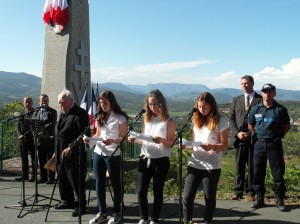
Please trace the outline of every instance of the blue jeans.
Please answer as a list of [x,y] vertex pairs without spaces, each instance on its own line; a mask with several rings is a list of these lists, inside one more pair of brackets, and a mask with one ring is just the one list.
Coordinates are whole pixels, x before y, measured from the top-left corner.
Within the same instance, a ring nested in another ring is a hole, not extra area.
[[110,176],[111,182],[113,188],[114,196],[114,202],[113,200],[114,206],[114,212],[120,212],[121,208],[121,190],[120,167],[120,156],[114,156],[110,159],[109,156],[101,156],[95,153],[93,159],[93,165],[95,174],[96,182],[96,193],[98,201],[98,206],[99,212],[104,213],[106,213],[107,204],[106,203],[106,173],[108,169],[108,171]]

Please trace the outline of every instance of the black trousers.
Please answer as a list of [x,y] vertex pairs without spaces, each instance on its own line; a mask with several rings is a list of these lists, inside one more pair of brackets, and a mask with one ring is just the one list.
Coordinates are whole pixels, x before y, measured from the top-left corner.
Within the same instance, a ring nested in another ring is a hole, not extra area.
[[192,167],[188,167],[188,172],[187,176],[185,180],[184,190],[183,205],[183,210],[184,222],[192,221],[194,204],[194,200],[197,192],[201,183],[203,186],[205,203],[203,220],[209,223],[212,221],[214,214],[216,206],[216,198],[218,183],[221,173],[221,169],[207,170],[197,169]]
[[[79,173],[78,153],[74,154],[75,150],[72,155],[68,158],[64,158],[61,163],[58,175],[58,182],[60,195],[62,202],[71,205],[79,206],[79,196],[81,199],[81,208],[85,208],[86,204],[86,193],[85,195],[86,187],[85,181],[86,173],[86,156],[85,152],[81,152],[81,158],[80,171]],[[80,172],[80,177],[79,175]]]
[[29,152],[31,160],[32,166],[32,175],[36,174],[35,173],[35,148],[34,144],[23,144],[21,145],[20,146],[21,153],[21,157],[23,164],[23,173],[24,177],[28,177],[29,171],[29,165],[28,154]]
[[235,159],[235,175],[234,190],[234,194],[239,195],[237,196],[242,196],[244,191],[249,195],[255,195],[255,192],[252,185],[254,173],[253,175],[253,146],[249,143],[242,143],[236,148]]
[[45,180],[48,178],[46,177],[53,179],[55,178],[55,172],[53,172],[44,168],[44,165],[48,162],[46,161],[50,160],[53,155],[54,151],[54,144],[50,143],[47,145],[37,146],[38,152],[38,156],[40,169],[41,179]]
[[147,167],[147,163],[148,159],[144,159],[141,157],[139,161],[138,173],[137,180],[137,190],[140,213],[141,218],[148,221],[148,202],[147,195],[150,182],[153,176],[153,190],[154,198],[153,209],[151,219],[152,221],[157,222],[159,218],[163,203],[163,190],[167,174],[170,166],[170,162],[168,157],[164,157],[160,158],[152,159],[149,167]]
[[275,142],[270,142],[257,140],[254,146],[254,174],[253,187],[257,194],[264,194],[266,190],[265,185],[265,180],[267,164],[268,159],[274,184],[273,189],[276,196],[281,197],[285,197],[286,187],[284,178],[285,168],[284,155],[281,141]]

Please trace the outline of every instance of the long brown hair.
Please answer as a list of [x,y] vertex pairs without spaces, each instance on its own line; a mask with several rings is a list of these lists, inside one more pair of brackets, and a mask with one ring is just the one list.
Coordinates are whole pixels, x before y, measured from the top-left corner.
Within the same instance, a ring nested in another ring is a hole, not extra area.
[[148,103],[148,99],[151,97],[153,97],[157,100],[160,105],[160,112],[159,116],[160,120],[165,121],[169,116],[169,114],[166,101],[165,98],[161,92],[157,89],[153,90],[148,94],[148,95],[145,100],[144,108],[146,112],[145,113],[144,120],[145,122],[149,122],[150,121],[153,114],[152,110],[150,108]]
[[[205,123],[209,130],[215,130],[217,127],[219,119],[218,107],[213,95],[207,92],[203,92],[197,98],[194,106],[197,110],[194,114],[192,121],[196,128],[201,128]],[[211,110],[208,116],[203,116],[199,111],[198,106],[198,102],[200,101],[204,102],[203,101],[211,106]]]
[[[123,115],[126,118],[127,122],[129,118],[128,116],[121,108],[116,99],[114,95],[111,91],[107,90],[102,92],[101,92],[98,99],[98,103],[100,100],[107,99],[110,103],[110,107],[111,109],[114,113]],[[96,119],[97,119],[101,127],[103,126],[104,122],[105,115],[108,113],[104,111],[103,110],[99,102],[98,104],[97,112],[98,114]]]

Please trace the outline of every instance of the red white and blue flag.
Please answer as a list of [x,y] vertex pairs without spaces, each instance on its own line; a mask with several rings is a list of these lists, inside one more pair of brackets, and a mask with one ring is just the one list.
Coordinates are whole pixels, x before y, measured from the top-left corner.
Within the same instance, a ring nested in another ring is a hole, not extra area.
[[69,21],[69,8],[68,1],[66,0],[46,0],[44,6],[44,10],[43,19],[44,21],[52,31],[59,34],[64,27]]
[[88,105],[88,98],[87,87],[84,92],[84,94],[80,104],[80,107],[87,111]]
[[97,111],[97,102],[94,92],[93,85],[92,87],[92,100],[91,105],[88,112],[90,120],[90,127],[92,132],[95,133],[96,127],[96,121],[94,117],[96,115]]

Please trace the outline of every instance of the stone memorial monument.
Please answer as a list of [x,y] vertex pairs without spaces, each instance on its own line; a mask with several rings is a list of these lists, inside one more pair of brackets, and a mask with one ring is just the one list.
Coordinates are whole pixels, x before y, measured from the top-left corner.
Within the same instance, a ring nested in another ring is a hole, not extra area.
[[90,67],[90,49],[89,26],[89,7],[88,0],[66,0],[61,2],[66,5],[60,7],[59,12],[66,11],[68,15],[67,22],[61,26],[60,22],[51,18],[46,21],[45,18],[45,11],[52,16],[56,6],[46,6],[47,1],[46,0],[44,11],[44,20],[46,24],[44,57],[42,77],[41,92],[47,94],[50,99],[50,103],[52,107],[60,111],[57,99],[58,94],[65,88],[70,90],[74,96],[75,102],[79,105],[83,96],[85,88],[85,85],[90,86],[91,82]]

